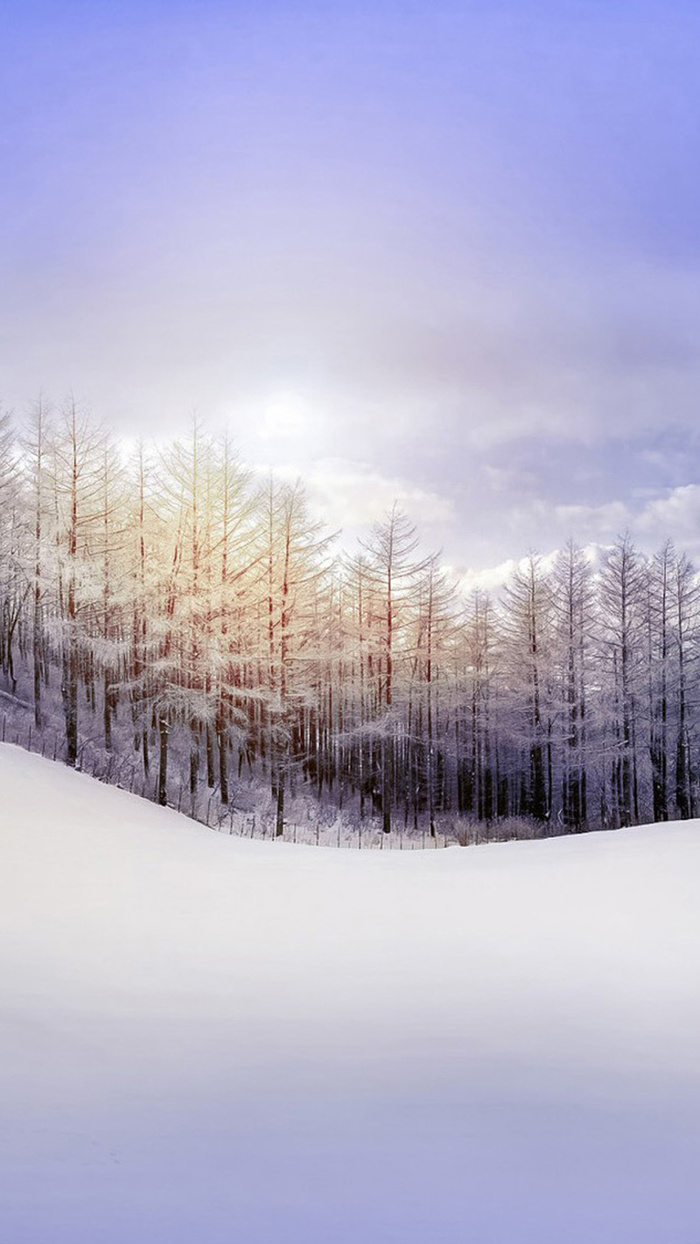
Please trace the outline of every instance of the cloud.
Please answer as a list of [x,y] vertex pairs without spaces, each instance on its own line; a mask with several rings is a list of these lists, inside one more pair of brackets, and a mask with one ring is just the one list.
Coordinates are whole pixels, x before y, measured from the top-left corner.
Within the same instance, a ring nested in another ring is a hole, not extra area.
[[688,484],[666,490],[664,494],[651,497],[644,495],[642,507],[636,508],[631,504],[617,501],[597,506],[554,506],[551,510],[553,521],[561,528],[567,526],[581,533],[587,531],[591,539],[608,543],[627,530],[646,552],[657,548],[667,539],[671,539],[681,548],[700,553],[700,485]]
[[395,502],[426,533],[437,526],[455,523],[454,505],[450,499],[428,491],[404,479],[384,475],[369,464],[352,462],[341,459],[324,459],[315,464],[307,476],[310,495],[322,510],[330,524],[354,528],[382,521]]
[[291,481],[301,475],[311,506],[317,517],[332,528],[351,534],[382,521],[395,503],[428,537],[435,528],[454,525],[456,516],[452,499],[426,490],[400,477],[385,476],[370,464],[338,458],[325,458],[317,461],[302,473],[292,463],[275,466],[274,473],[279,477]]
[[657,541],[662,537],[667,536],[683,547],[700,551],[700,485],[689,484],[672,489],[663,497],[657,498],[649,502],[638,517],[634,525],[635,530],[644,535],[649,535]]
[[[508,582],[516,571],[526,572],[528,566],[529,556],[518,559],[509,558],[491,567],[480,569],[471,568],[457,572],[452,566],[447,568],[462,595],[470,596],[475,590],[497,596]],[[560,552],[559,547],[543,553],[536,553],[538,563],[544,571],[551,571]],[[583,551],[590,563],[595,563],[597,559],[596,546],[587,546]]]
[[[595,505],[583,504],[559,504],[539,498],[514,508],[509,517],[510,528],[520,533],[521,538],[532,537],[531,547],[540,549],[549,546],[553,535],[562,546],[570,538],[585,546],[609,545],[627,531],[645,552],[655,551],[667,538],[692,553],[700,554],[700,484],[688,484],[665,490],[662,494],[649,495],[649,490],[642,490],[627,501],[615,500]],[[494,574],[498,568],[484,572]]]
[[589,540],[610,538],[634,525],[635,519],[628,505],[621,501],[615,500],[598,505],[572,504],[547,505],[541,502],[536,507],[539,511],[543,527],[553,522],[558,529],[576,533],[580,538],[585,535]]
[[460,592],[468,597],[476,591],[492,594],[497,594],[509,580],[517,567],[518,563],[513,559],[508,559],[490,568],[480,569],[469,568],[461,572],[448,568]]

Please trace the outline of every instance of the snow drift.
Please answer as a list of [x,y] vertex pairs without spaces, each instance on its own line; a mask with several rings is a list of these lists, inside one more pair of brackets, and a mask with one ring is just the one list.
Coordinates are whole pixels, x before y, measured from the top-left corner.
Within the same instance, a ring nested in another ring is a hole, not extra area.
[[539,842],[421,853],[328,851],[230,838],[15,748],[0,749],[2,1032],[1,1235],[12,1244],[361,1244],[695,1244],[700,1238],[700,1196],[696,1189],[700,1142],[700,825],[691,822]]

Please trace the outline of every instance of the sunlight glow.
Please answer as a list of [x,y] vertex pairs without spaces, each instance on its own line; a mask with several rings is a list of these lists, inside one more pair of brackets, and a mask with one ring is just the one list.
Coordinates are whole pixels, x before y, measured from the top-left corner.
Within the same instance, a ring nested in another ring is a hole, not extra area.
[[264,405],[259,433],[260,437],[267,440],[285,438],[285,439],[308,435],[312,428],[313,418],[310,406],[307,400],[298,394],[282,392],[272,396]]

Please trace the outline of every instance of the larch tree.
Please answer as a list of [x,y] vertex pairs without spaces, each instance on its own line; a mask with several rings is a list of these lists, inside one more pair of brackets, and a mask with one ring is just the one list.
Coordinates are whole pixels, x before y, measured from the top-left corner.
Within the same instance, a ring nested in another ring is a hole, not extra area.
[[588,689],[592,636],[595,621],[590,566],[583,551],[570,541],[557,558],[553,569],[554,643],[561,702],[560,715],[563,746],[561,760],[561,820],[565,827],[579,833],[586,826],[588,817],[587,730]]
[[619,539],[607,556],[600,578],[600,592],[602,627],[601,640],[601,655],[606,669],[612,736],[612,786],[616,819],[621,826],[630,826],[639,816],[638,718],[643,682],[644,660],[644,614],[645,576],[643,563],[628,534]]
[[405,629],[411,609],[416,607],[419,579],[428,567],[428,559],[415,559],[414,555],[418,547],[418,537],[414,526],[395,504],[384,522],[375,525],[369,538],[363,545],[374,593],[375,607],[379,612],[375,634],[378,642],[375,659],[378,716],[375,722],[379,745],[377,751],[378,768],[377,779],[381,797],[382,828],[386,834],[391,830],[395,775],[395,753],[399,714],[395,709],[395,697],[405,665]]
[[523,771],[520,804],[521,812],[537,821],[546,821],[551,815],[553,791],[552,736],[554,708],[552,703],[553,687],[552,651],[554,619],[552,585],[540,558],[531,553],[522,566],[514,571],[505,593],[506,609],[505,633],[512,720],[515,745],[526,749],[528,760],[527,771]]

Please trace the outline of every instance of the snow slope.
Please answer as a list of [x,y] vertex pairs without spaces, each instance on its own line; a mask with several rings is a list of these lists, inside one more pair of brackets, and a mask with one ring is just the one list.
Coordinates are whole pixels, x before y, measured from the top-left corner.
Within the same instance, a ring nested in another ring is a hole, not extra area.
[[1,1109],[0,1238],[10,1244],[533,1244],[692,1244],[700,1242],[700,824],[690,823],[539,842],[407,854],[324,850],[228,838],[15,748],[0,747]]

